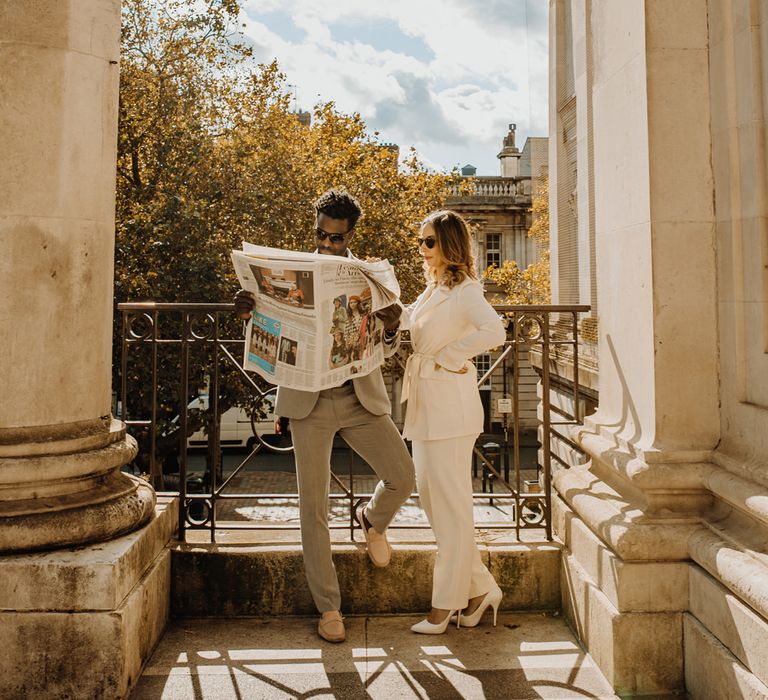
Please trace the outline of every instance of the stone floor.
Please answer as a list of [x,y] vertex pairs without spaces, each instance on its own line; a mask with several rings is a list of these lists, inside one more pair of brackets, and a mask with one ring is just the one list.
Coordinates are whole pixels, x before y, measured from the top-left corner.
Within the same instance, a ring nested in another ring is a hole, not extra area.
[[420,618],[404,616],[346,618],[347,642],[333,645],[320,640],[315,633],[316,618],[287,617],[276,619],[181,620],[173,621],[131,695],[131,700],[202,700],[310,698],[321,700],[393,699],[440,699],[605,698],[616,697],[588,654],[584,652],[562,619],[552,614],[500,613],[498,627],[492,628],[489,617],[475,629],[450,628],[444,635],[428,637],[411,633],[408,627]]

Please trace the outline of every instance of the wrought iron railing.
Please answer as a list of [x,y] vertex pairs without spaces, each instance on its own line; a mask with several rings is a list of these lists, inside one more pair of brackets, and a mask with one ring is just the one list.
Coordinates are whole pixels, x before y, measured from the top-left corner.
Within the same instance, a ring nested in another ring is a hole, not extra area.
[[[219,510],[232,501],[254,503],[296,501],[297,492],[237,492],[238,480],[258,451],[291,454],[289,432],[280,438],[264,426],[272,425],[275,388],[242,369],[243,342],[232,304],[184,304],[144,302],[119,304],[122,320],[119,415],[141,446],[136,468],[159,490],[177,490],[180,498],[179,538],[183,540],[188,529],[207,529],[213,542],[219,530],[299,528],[296,522],[234,522],[220,517]],[[478,527],[514,529],[543,528],[546,539],[551,539],[551,470],[550,437],[553,427],[580,423],[578,371],[574,371],[572,382],[574,414],[567,414],[550,405],[550,374],[558,365],[550,360],[550,352],[567,350],[578,368],[578,316],[589,311],[589,306],[496,306],[496,310],[506,319],[507,337],[503,346],[486,358],[477,384],[488,394],[489,425],[476,444],[473,471],[481,491],[473,493],[477,503],[503,504],[501,522],[477,522]],[[221,415],[233,405],[243,405],[252,430],[244,458],[227,475],[222,466]],[[354,516],[357,505],[373,494],[355,488],[354,456],[350,450],[344,482],[337,470],[330,475],[339,492],[330,494],[332,500],[344,503],[345,521],[331,523],[332,528],[349,528],[351,537],[357,525]],[[207,462],[204,474],[190,480],[188,440],[202,428],[206,431]],[[521,388],[534,375],[526,357],[531,350],[541,356],[535,381],[539,382],[538,406],[526,408]],[[386,366],[390,386],[394,392],[410,346],[406,335],[399,355]],[[424,523],[395,523],[389,527],[429,527]],[[522,460],[523,449],[536,456],[533,463]],[[540,438],[539,443],[525,447],[532,435]],[[201,402],[201,385],[210,400]]]

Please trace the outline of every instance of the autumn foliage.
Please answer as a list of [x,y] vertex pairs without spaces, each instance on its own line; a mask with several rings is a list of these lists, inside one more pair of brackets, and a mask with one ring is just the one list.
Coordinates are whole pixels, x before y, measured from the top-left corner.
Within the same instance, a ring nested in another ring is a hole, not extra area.
[[506,260],[501,267],[491,266],[484,272],[484,278],[490,282],[500,286],[506,296],[505,304],[549,304],[551,297],[550,271],[548,181],[544,180],[533,199],[532,204],[533,221],[527,235],[535,241],[538,254],[538,260],[525,268],[520,268],[514,260]]
[[332,102],[315,105],[310,126],[302,125],[291,107],[291,95],[277,64],[257,65],[237,31],[238,2],[215,0],[124,0],[119,125],[117,201],[116,300],[228,301],[237,287],[228,253],[243,241],[307,251],[314,247],[312,202],[331,185],[345,187],[360,200],[365,212],[351,245],[359,255],[386,257],[395,265],[407,300],[413,299],[422,284],[419,256],[413,239],[419,220],[442,203],[456,176],[429,172],[412,151],[398,166],[396,151],[382,145],[357,114],[342,114]]

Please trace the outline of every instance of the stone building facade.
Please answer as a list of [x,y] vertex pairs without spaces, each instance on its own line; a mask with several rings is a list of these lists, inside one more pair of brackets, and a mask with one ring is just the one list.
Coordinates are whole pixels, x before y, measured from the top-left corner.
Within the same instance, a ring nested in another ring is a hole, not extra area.
[[515,144],[516,124],[510,124],[509,132],[503,140],[502,149],[498,155],[501,174],[497,176],[474,176],[474,169],[471,165],[464,168],[472,184],[466,191],[462,185],[455,186],[453,195],[446,201],[446,206],[461,213],[472,225],[476,243],[476,253],[479,275],[492,264],[499,266],[506,260],[516,260],[522,268],[537,260],[537,252],[533,241],[528,239],[527,234],[531,224],[531,206],[532,196],[541,180],[547,173],[547,137],[528,137],[521,153]]
[[592,304],[593,358],[579,369],[583,384],[600,396],[597,411],[563,439],[571,445],[571,467],[555,475],[556,531],[565,544],[563,607],[588,649],[620,694],[687,691],[696,698],[768,697],[768,377],[768,149],[768,4],[760,0],[653,2],[645,0],[550,0],[550,190],[553,302]]

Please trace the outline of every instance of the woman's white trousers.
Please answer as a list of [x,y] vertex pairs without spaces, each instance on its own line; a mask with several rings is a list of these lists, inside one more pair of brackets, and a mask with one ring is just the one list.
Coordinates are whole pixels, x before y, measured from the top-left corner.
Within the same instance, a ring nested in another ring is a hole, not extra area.
[[434,533],[438,549],[433,578],[432,607],[455,610],[466,608],[468,599],[484,594],[495,586],[495,581],[483,562],[475,541],[472,492],[471,464],[475,435],[437,440],[412,440],[412,449],[420,502],[426,513]]

